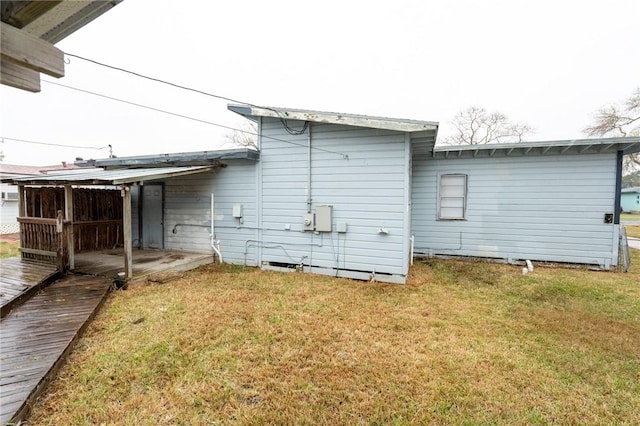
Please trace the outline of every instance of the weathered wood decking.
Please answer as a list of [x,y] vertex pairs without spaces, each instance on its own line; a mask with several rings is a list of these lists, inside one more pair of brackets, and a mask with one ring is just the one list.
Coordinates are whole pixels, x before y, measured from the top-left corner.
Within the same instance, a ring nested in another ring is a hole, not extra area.
[[77,275],[69,275],[60,279],[12,310],[8,315],[1,320],[0,333],[0,424],[5,425],[13,419],[18,420],[27,415],[38,396],[52,379],[68,353],[97,311],[105,297],[112,283],[108,278]]
[[15,257],[0,260],[0,317],[4,317],[12,308],[28,298],[32,294],[51,282],[58,276],[55,264],[34,260]]
[[[146,250],[134,249],[132,253],[133,261],[133,281],[137,281],[152,275],[172,271],[186,271],[201,265],[213,263],[213,254],[208,254],[167,250]],[[122,249],[115,249],[75,254],[75,271],[88,274],[99,275],[116,279],[118,272],[124,271],[124,254]]]

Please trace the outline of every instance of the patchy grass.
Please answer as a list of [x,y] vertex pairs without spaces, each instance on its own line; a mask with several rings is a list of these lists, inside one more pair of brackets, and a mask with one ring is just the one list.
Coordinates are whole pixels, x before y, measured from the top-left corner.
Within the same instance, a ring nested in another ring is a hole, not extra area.
[[0,259],[3,259],[11,257],[15,257],[20,256],[19,247],[19,242],[12,242],[0,241]]
[[625,226],[626,232],[628,237],[640,238],[640,226]]
[[632,250],[634,265],[629,273],[594,272],[583,269],[539,268],[523,277],[520,267],[480,262],[433,260],[414,266],[407,286],[375,284],[296,273],[283,274],[229,266],[202,268],[169,283],[141,286],[113,294],[30,417],[28,424],[514,424],[639,424],[640,416],[640,251]]
[[638,214],[636,214],[622,213],[620,217],[622,221],[623,220],[640,220],[640,215]]

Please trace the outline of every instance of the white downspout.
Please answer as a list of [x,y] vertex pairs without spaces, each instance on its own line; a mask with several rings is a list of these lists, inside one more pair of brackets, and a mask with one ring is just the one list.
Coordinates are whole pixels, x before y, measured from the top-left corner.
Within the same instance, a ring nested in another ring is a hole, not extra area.
[[220,263],[224,263],[220,247],[220,241],[215,239],[215,210],[214,193],[211,193],[211,216],[210,221],[211,235],[210,233],[211,241],[211,247],[214,252],[218,257],[220,261]]

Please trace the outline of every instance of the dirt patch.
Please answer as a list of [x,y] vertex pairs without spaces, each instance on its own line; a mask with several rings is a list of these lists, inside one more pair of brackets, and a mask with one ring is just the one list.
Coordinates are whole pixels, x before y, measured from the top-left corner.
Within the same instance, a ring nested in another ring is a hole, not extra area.
[[20,241],[20,236],[19,232],[14,234],[4,234],[0,235],[0,242],[6,242],[11,243]]

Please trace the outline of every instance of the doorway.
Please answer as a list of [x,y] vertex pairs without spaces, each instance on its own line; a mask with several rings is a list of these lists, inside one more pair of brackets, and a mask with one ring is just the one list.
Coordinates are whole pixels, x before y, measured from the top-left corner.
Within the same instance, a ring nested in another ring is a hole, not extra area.
[[142,249],[164,249],[164,216],[164,186],[161,184],[145,184],[141,189],[141,218],[142,220],[140,245]]

